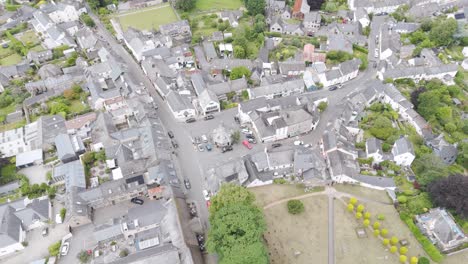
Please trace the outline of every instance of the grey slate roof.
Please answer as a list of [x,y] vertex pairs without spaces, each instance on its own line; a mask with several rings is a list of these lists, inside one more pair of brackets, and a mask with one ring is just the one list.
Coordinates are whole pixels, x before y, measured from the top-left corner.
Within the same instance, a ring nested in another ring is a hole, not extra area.
[[71,189],[71,187],[75,187],[86,188],[86,182],[85,177],[84,168],[80,160],[76,160],[71,162],[60,165],[54,168],[54,178],[62,178],[65,180],[65,184],[67,191]]
[[394,181],[393,178],[389,177],[368,176],[366,176],[368,175],[358,175],[353,178],[360,182],[372,185],[373,186],[377,186],[383,188],[395,188],[396,186]]
[[201,73],[196,73],[191,75],[191,79],[192,85],[195,91],[198,96],[206,89],[206,84]]
[[63,161],[71,158],[75,158],[76,157],[74,148],[73,147],[70,137],[68,134],[62,134],[64,133],[57,135],[55,138],[55,145],[57,149],[57,154],[59,159]]
[[383,153],[382,148],[382,141],[374,137],[373,137],[366,140],[366,149],[368,154],[370,154],[378,152],[381,154]]
[[408,153],[410,153],[414,155],[414,150],[412,144],[407,137],[402,137],[397,140],[396,140],[392,150],[392,152],[394,156],[403,154]]

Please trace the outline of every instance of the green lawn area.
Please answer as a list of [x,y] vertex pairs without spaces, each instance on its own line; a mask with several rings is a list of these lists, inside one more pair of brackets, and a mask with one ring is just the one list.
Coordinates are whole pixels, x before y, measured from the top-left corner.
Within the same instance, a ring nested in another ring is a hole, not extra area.
[[15,108],[15,104],[13,103],[8,106],[3,108],[0,108],[0,116],[4,115],[5,116],[9,114],[10,113],[14,112]]
[[15,53],[15,54],[10,55],[1,59],[0,61],[0,65],[7,66],[16,64],[20,62],[21,62],[22,58],[21,56]]
[[80,100],[73,100],[71,103],[70,108],[70,112],[73,113],[80,113],[86,110],[87,109],[87,105],[83,104],[82,103]]
[[177,17],[174,11],[171,6],[167,5],[153,7],[146,9],[142,9],[134,12],[122,14],[117,16],[123,30],[126,31],[128,27],[133,27],[137,29],[144,30],[159,29],[159,26],[162,25],[177,21]]
[[44,51],[45,49],[39,44],[35,46],[28,50],[32,51],[36,51],[36,52],[40,51]]
[[0,57],[3,57],[14,53],[14,51],[10,50],[12,49],[0,47]]
[[14,164],[9,164],[4,166],[3,166],[0,171],[0,184],[5,184],[10,182],[16,179],[16,165]]
[[240,0],[197,0],[195,5],[195,9],[198,10],[223,10],[228,9],[232,10],[239,9],[242,5],[242,1]]
[[0,125],[0,132],[1,132],[14,129],[17,128],[19,128],[27,124],[25,119],[22,120],[17,122],[5,124],[4,125]]
[[462,61],[464,60],[464,56],[462,52],[463,48],[462,46],[453,46],[449,48],[445,48],[445,51],[444,49],[443,54],[448,57],[449,55],[453,60],[458,61]]
[[27,45],[29,43],[35,44],[39,42],[39,40],[36,35],[34,31],[33,30],[29,30],[29,31],[24,32],[19,39],[24,45]]

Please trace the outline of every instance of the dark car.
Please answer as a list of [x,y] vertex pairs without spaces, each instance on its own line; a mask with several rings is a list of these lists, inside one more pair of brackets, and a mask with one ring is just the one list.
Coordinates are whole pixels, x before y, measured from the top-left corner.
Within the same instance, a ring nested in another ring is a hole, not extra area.
[[333,86],[331,87],[327,90],[332,91],[337,90],[339,88],[337,86]]
[[176,148],[178,148],[178,143],[174,140],[171,141],[173,147]]
[[174,135],[172,131],[168,131],[168,135],[170,138],[174,138]]
[[191,185],[188,179],[184,179],[184,184],[186,188],[187,189],[191,189]]
[[246,134],[246,138],[250,138],[255,139],[255,136],[251,134]]
[[204,117],[204,120],[209,120],[214,119],[214,116],[212,115],[208,115]]
[[196,235],[197,240],[199,245],[199,249],[202,251],[206,250],[205,249],[205,245],[204,243],[205,243],[203,235]]
[[196,121],[196,119],[194,118],[190,118],[186,120],[186,123],[192,123]]
[[233,147],[231,146],[226,146],[222,148],[222,153],[229,151],[232,151],[233,149]]
[[139,205],[143,205],[144,201],[141,199],[134,197],[136,198],[132,198],[131,201],[131,202]]
[[281,144],[279,143],[274,143],[273,145],[272,143],[272,148],[276,148],[281,146]]

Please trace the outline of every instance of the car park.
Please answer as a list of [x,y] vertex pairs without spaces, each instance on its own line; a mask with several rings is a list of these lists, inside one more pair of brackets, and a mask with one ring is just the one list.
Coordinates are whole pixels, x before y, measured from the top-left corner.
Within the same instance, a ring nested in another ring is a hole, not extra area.
[[230,146],[226,146],[222,147],[222,153],[230,151],[234,150],[233,149],[233,147],[229,145]]
[[64,242],[61,247],[61,251],[60,251],[62,256],[66,256],[68,254],[69,248],[69,244],[70,246],[69,242]]
[[198,144],[197,146],[199,151],[202,152],[204,151],[204,147],[203,144]]
[[243,140],[242,144],[249,149],[252,149],[252,145],[250,144],[248,140]]
[[336,90],[339,88],[336,86],[332,86],[327,90],[332,91]]
[[212,115],[208,115],[204,117],[204,120],[209,120],[214,119],[214,116]]
[[192,123],[196,121],[196,119],[194,118],[190,118],[185,121],[187,123]]
[[142,199],[135,197],[131,199],[131,202],[139,205],[143,205],[144,201]]
[[174,135],[172,131],[168,131],[168,135],[170,138],[174,138]]
[[191,189],[191,185],[188,179],[184,179],[184,184],[186,188],[187,189]]
[[275,143],[271,145],[273,149],[274,148],[277,148],[281,146],[283,144],[279,143]]

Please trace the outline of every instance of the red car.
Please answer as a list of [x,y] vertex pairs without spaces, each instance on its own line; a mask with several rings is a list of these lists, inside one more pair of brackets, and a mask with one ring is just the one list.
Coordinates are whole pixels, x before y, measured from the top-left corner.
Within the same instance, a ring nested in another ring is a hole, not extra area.
[[249,140],[243,140],[242,144],[249,149],[252,149],[252,145],[247,141]]

